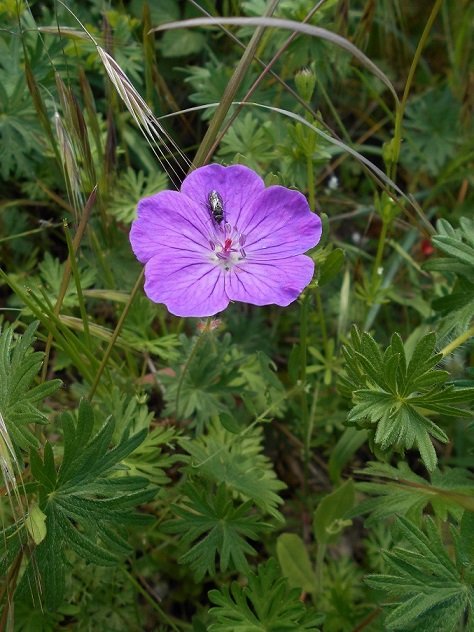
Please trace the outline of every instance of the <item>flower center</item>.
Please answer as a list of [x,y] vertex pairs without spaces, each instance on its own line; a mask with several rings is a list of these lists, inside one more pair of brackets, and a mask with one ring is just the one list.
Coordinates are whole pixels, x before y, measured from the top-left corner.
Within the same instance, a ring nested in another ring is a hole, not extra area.
[[211,249],[211,260],[218,265],[224,268],[228,272],[232,267],[241,262],[246,258],[246,253],[243,247],[245,243],[245,235],[240,234],[236,226],[233,227],[228,223],[214,227],[214,234],[210,237],[209,242]]

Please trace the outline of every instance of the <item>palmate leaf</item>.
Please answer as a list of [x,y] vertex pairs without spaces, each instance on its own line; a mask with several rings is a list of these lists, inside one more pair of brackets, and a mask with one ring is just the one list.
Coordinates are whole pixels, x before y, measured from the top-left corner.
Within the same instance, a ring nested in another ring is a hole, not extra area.
[[36,404],[51,394],[61,385],[61,381],[57,379],[34,386],[32,384],[42,365],[44,354],[33,350],[32,346],[38,322],[33,322],[22,335],[14,336],[13,327],[6,327],[0,335],[0,412],[5,422],[11,443],[15,449],[27,449],[38,445],[38,441],[30,429],[29,424],[40,423],[47,423],[47,418],[38,408]]
[[390,344],[383,354],[371,335],[353,327],[351,334],[351,344],[343,349],[345,360],[345,374],[341,377],[339,385],[342,392],[352,398],[354,405],[348,416],[348,424],[371,430],[371,439],[376,449],[382,452],[396,451],[403,454],[406,449],[417,448],[427,469],[432,472],[436,466],[437,458],[431,437],[444,443],[449,440],[444,431],[429,418],[429,414],[440,414],[457,417],[468,416],[468,412],[456,404],[473,400],[474,392],[473,388],[457,388],[451,384],[445,384],[450,374],[435,368],[442,356],[435,352],[436,336],[431,332],[420,339],[409,359],[399,334],[393,334]]
[[299,599],[300,595],[300,589],[290,589],[286,578],[282,577],[275,560],[271,559],[259,566],[257,572],[248,574],[248,584],[244,586],[237,582],[233,582],[230,587],[225,586],[219,590],[212,590],[209,594],[210,601],[215,605],[210,611],[212,622],[208,628],[209,632],[293,632],[297,630],[303,632],[317,632],[317,626],[323,618],[313,611],[307,609]]
[[[59,295],[64,276],[64,271],[66,263],[61,263],[58,258],[54,258],[49,252],[46,252],[43,260],[39,265],[39,275],[29,280],[31,290],[41,296],[38,286],[44,287],[53,305]],[[82,262],[78,265],[81,283],[81,288],[84,290],[94,285],[96,272]],[[75,283],[71,278],[62,303],[63,307],[73,307],[79,304]]]
[[[396,548],[384,555],[392,574],[370,576],[365,579],[371,587],[388,593],[394,600],[394,606],[385,620],[386,630],[446,632],[462,629],[471,630],[473,622],[472,608],[474,599],[472,552],[470,559],[461,561],[459,532],[453,531],[455,545],[456,561],[452,561],[446,551],[446,543],[442,541],[435,525],[431,519],[426,520],[426,534],[405,518],[399,518],[397,525],[401,535],[407,542],[407,548]],[[468,621],[467,627],[459,628],[463,621]]]
[[181,534],[182,542],[185,546],[193,545],[179,559],[180,563],[189,564],[199,581],[207,574],[215,577],[216,569],[216,556],[220,561],[220,570],[224,572],[229,569],[244,573],[248,571],[247,555],[256,555],[255,549],[249,544],[248,540],[258,540],[260,533],[270,527],[250,512],[253,504],[249,501],[240,504],[233,501],[231,494],[224,484],[218,486],[217,493],[213,487],[204,487],[192,482],[186,485],[183,490],[187,499],[181,506],[175,505],[173,509],[178,518],[168,523],[165,528],[168,532]]
[[144,476],[154,485],[164,485],[168,483],[170,479],[165,472],[175,463],[183,459],[180,455],[170,454],[162,448],[173,446],[176,440],[177,432],[173,426],[168,427],[158,426],[149,432],[140,446],[123,461],[129,471],[129,475],[139,475]]
[[0,41],[0,179],[6,181],[9,177],[30,176],[35,164],[42,157],[41,133],[37,115],[32,105],[30,96],[25,85],[23,48],[18,38],[12,37],[7,40],[1,36]]
[[236,120],[228,131],[221,144],[218,154],[221,159],[231,161],[238,154],[245,156],[246,164],[251,167],[257,168],[263,161],[272,159],[274,157],[275,145],[271,124],[260,120],[248,111],[243,117]]
[[146,435],[146,429],[124,440],[109,450],[114,427],[112,419],[107,420],[96,434],[92,435],[94,416],[92,408],[86,401],[82,401],[79,408],[77,424],[71,414],[65,414],[62,419],[64,434],[64,452],[61,465],[57,471],[52,446],[46,442],[43,459],[33,450],[30,457],[31,471],[38,484],[40,508],[46,517],[46,536],[37,548],[19,590],[27,590],[27,585],[37,567],[42,577],[46,608],[56,608],[63,599],[66,562],[65,551],[70,550],[90,562],[101,565],[114,565],[131,550],[126,540],[126,525],[146,525],[151,518],[134,510],[136,506],[149,501],[156,491],[148,488],[148,479],[135,476],[116,476],[118,468],[125,458],[142,443]]
[[118,178],[118,184],[112,195],[112,199],[108,207],[108,212],[115,216],[120,221],[129,224],[135,219],[136,215],[137,200],[153,195],[166,188],[168,181],[166,174],[162,172],[156,172],[147,177],[142,171],[135,171],[130,167]]
[[234,493],[238,493],[243,500],[251,500],[262,510],[278,520],[282,519],[278,507],[283,501],[277,493],[286,487],[276,476],[269,460],[262,452],[262,430],[260,426],[249,431],[245,430],[239,436],[226,430],[216,422],[210,426],[208,432],[194,440],[182,439],[180,444],[192,457],[191,465],[187,468],[190,474],[197,474],[216,484],[225,483]]
[[441,295],[436,296],[432,302],[433,309],[442,317],[439,335],[447,336],[453,332],[463,332],[469,327],[474,310],[474,220],[462,216],[459,222],[459,228],[454,228],[446,219],[440,219],[437,223],[437,233],[432,239],[433,244],[444,256],[428,260],[423,266],[426,270],[442,273],[448,281],[448,285],[441,288]]
[[442,471],[437,469],[431,473],[431,482],[414,473],[407,464],[402,462],[395,467],[385,463],[371,462],[362,470],[358,470],[359,474],[370,477],[371,481],[357,483],[356,488],[369,496],[350,512],[350,516],[368,514],[366,525],[374,524],[392,516],[406,516],[419,524],[424,510],[429,504],[438,519],[445,520],[450,516],[459,521],[465,509],[474,511],[474,476],[467,470],[446,468]]
[[459,105],[448,87],[441,86],[429,90],[409,100],[406,110],[406,119],[404,123],[406,134],[406,145],[402,154],[402,161],[408,169],[423,169],[432,175],[438,174],[447,161],[455,154],[460,143],[459,126]]
[[178,361],[171,364],[176,375],[160,374],[160,380],[165,384],[167,405],[165,413],[169,415],[177,415],[181,418],[187,418],[196,419],[196,424],[199,430],[209,418],[223,412],[230,412],[234,403],[233,394],[237,393],[239,389],[235,384],[239,377],[239,371],[243,356],[231,342],[230,335],[224,335],[221,339],[208,333],[203,333],[199,339],[190,339],[183,335],[179,337],[183,349]]
[[455,229],[447,220],[443,219],[438,220],[437,225],[437,233],[432,239],[433,245],[443,252],[445,256],[441,258],[436,258],[428,260],[423,267],[427,270],[441,272],[444,274],[450,274],[454,273],[464,277],[472,282],[472,274],[474,263],[474,220],[464,217],[460,219],[460,227]]

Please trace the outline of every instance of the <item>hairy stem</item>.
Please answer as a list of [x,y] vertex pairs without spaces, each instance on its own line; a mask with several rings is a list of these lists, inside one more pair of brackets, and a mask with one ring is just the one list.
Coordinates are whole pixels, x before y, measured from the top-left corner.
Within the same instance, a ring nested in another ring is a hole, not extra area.
[[472,325],[467,331],[460,335],[442,349],[441,352],[444,357],[448,355],[467,341],[470,337],[474,336],[474,325]]
[[211,318],[207,318],[201,334],[197,339],[193,346],[186,362],[181,372],[177,388],[176,400],[175,401],[176,414],[176,418],[179,419],[179,402],[184,378],[195,355],[197,350],[202,343],[209,331],[210,327]]

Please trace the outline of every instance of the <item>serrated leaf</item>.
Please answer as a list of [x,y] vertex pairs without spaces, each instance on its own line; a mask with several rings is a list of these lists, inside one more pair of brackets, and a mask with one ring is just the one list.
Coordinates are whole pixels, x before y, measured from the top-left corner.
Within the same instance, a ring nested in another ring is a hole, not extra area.
[[321,618],[315,612],[305,608],[304,604],[299,600],[299,589],[289,589],[287,580],[280,575],[276,562],[271,558],[264,564],[260,564],[256,573],[249,573],[247,586],[242,587],[238,582],[233,582],[230,588],[225,586],[218,590],[211,590],[208,596],[213,606],[210,611],[212,621],[208,632],[292,632],[296,630],[300,632],[317,632]]
[[102,565],[114,565],[130,551],[122,534],[125,525],[146,523],[152,518],[146,514],[134,512],[135,506],[148,502],[156,492],[148,487],[148,480],[142,477],[126,477],[125,481],[117,475],[117,467],[143,440],[146,430],[124,439],[111,449],[110,443],[113,432],[113,422],[110,418],[95,435],[90,436],[94,423],[94,414],[90,403],[83,401],[79,407],[77,422],[71,415],[63,416],[64,440],[63,458],[57,474],[53,450],[49,442],[45,444],[43,461],[35,451],[31,451],[31,471],[39,485],[40,495],[39,511],[45,518],[46,531],[37,549],[37,554],[25,572],[25,581],[31,580],[36,566],[44,579],[46,604],[60,605],[64,591],[64,569],[66,565],[65,553],[68,548],[91,563]]
[[247,540],[257,540],[260,533],[268,528],[258,517],[251,514],[251,505],[249,501],[239,504],[233,501],[229,492],[223,484],[219,486],[215,494],[195,483],[188,483],[183,491],[187,498],[182,505],[175,505],[173,509],[177,518],[167,523],[164,528],[169,532],[181,534],[183,543],[187,549],[180,559],[182,564],[189,564],[197,579],[201,579],[207,574],[214,577],[216,570],[216,558],[219,558],[220,571],[225,571],[230,568],[246,573],[248,569],[247,556],[257,554],[254,548]]
[[38,442],[36,437],[29,428],[30,424],[39,423],[43,424],[47,422],[47,418],[39,409],[36,404],[59,388],[61,381],[56,379],[33,387],[33,382],[41,367],[43,360],[43,353],[34,351],[32,347],[38,322],[32,322],[22,335],[14,335],[13,327],[5,327],[0,336],[0,412],[3,418],[11,441],[15,449],[21,449],[26,450],[38,447]]
[[361,334],[354,327],[351,334],[351,345],[344,347],[343,352],[346,364],[345,373],[340,379],[340,390],[347,396],[352,397],[353,406],[348,415],[348,423],[363,428],[370,428],[374,443],[384,451],[395,450],[400,452],[415,447],[419,451],[422,461],[430,472],[436,467],[437,457],[432,442],[432,437],[444,443],[448,441],[446,433],[428,417],[431,413],[455,416],[464,416],[470,413],[452,403],[472,400],[472,392],[450,385],[442,385],[449,377],[448,373],[435,368],[442,356],[435,352],[436,338],[432,332],[424,336],[417,342],[407,366],[405,358],[409,356],[399,336],[394,333],[390,344],[382,355],[373,338],[365,333]]
[[[374,588],[384,591],[393,596],[396,600],[386,619],[387,629],[392,630],[420,629],[456,630],[464,619],[472,617],[472,598],[474,594],[472,584],[461,569],[459,570],[449,557],[436,525],[430,519],[426,523],[426,534],[408,520],[400,518],[397,525],[407,542],[406,548],[395,548],[385,556],[393,574],[389,575],[373,575],[366,578],[367,583]],[[456,544],[456,557],[460,555],[459,544]],[[454,542],[460,542],[457,537]]]
[[260,427],[254,429],[249,433],[246,429],[238,435],[228,432],[219,424],[211,424],[207,433],[192,441],[184,440],[180,443],[184,449],[192,458],[192,465],[188,468],[188,472],[193,474],[197,473],[216,484],[224,483],[245,500],[250,499],[259,507],[279,520],[283,519],[277,507],[283,502],[278,493],[286,486],[278,480],[268,458],[263,454],[261,446],[262,440],[262,431]]

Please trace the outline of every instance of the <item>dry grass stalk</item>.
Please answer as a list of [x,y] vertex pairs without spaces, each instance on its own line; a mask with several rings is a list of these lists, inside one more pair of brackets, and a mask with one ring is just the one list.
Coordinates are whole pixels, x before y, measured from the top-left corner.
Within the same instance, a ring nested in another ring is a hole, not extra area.
[[[191,165],[189,160],[162,126],[154,115],[150,108],[134,87],[128,77],[113,58],[101,47],[97,45],[97,50],[106,71],[115,88],[138,126],[145,137],[154,154],[163,168],[168,174],[173,185],[177,188]],[[177,154],[184,164],[175,160],[176,168],[169,158],[173,153]]]

